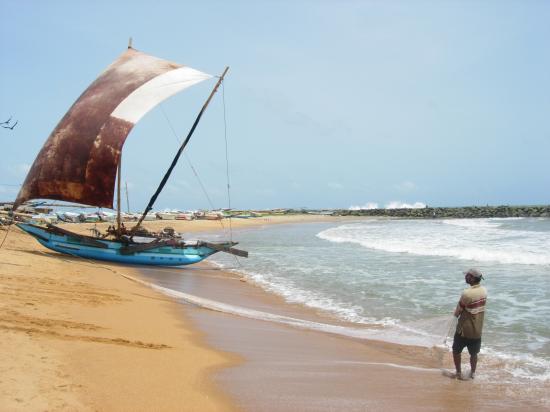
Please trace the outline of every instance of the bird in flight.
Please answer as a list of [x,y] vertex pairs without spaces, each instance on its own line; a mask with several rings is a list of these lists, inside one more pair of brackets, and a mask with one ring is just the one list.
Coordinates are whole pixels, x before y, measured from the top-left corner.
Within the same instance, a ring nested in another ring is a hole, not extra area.
[[13,130],[14,128],[18,123],[18,121],[15,121],[15,123],[11,124],[12,116],[9,116],[11,117],[7,120],[3,122],[0,122],[0,126],[3,128]]

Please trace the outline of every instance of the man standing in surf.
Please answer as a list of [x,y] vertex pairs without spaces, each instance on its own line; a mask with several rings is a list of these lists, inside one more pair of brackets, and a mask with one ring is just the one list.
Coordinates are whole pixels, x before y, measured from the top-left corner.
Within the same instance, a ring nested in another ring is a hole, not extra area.
[[464,290],[454,313],[458,320],[452,348],[453,352],[453,358],[456,370],[456,378],[463,379],[461,368],[461,353],[466,346],[470,356],[470,361],[471,369],[469,378],[474,380],[477,364],[477,356],[480,350],[481,344],[481,339],[487,295],[487,290],[479,284],[483,278],[482,273],[476,269],[470,269],[465,273],[465,281],[471,286]]

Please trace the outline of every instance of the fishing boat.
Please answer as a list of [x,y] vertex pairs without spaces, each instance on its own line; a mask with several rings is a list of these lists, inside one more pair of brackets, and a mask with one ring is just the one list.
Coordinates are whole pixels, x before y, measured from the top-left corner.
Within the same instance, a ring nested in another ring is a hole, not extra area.
[[175,218],[177,220],[194,220],[195,218],[195,216],[193,212],[180,212],[182,213],[178,213]]
[[42,226],[31,223],[17,223],[18,227],[37,239],[45,247],[65,254],[87,258],[133,264],[160,265],[184,265],[196,263],[220,251],[244,257],[249,253],[235,248],[236,242],[187,241],[172,230],[167,229],[156,233],[150,232],[141,225],[143,221],[157,216],[151,212],[155,201],[162,190],[207,107],[228,71],[226,67],[203,105],[156,191],[134,227],[127,229],[122,222],[120,207],[121,175],[121,154],[123,145],[132,128],[147,112],[167,98],[189,87],[214,77],[195,69],[155,57],[134,49],[131,45],[85,90],[54,129],[36,158],[13,205],[13,211],[29,199],[53,199],[104,208],[113,209],[115,185],[117,189],[117,214],[116,225],[111,225],[105,234],[94,230],[95,236],[82,235],[51,224]]
[[164,220],[175,220],[177,215],[180,212],[176,211],[172,211],[166,210],[165,211],[161,211],[156,213],[156,215],[157,219]]

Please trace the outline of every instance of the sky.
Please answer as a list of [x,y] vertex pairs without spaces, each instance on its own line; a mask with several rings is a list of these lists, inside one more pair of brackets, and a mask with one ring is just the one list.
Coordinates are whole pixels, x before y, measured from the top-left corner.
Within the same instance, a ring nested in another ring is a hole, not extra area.
[[[140,1],[0,0],[2,10],[0,76],[0,121],[19,121],[13,130],[0,128],[0,201],[12,201],[42,145],[69,107],[97,76],[126,49],[130,36],[135,49],[215,75],[230,67],[226,80],[202,119],[177,168],[155,205],[155,209],[250,208],[343,208],[417,204],[435,206],[550,204],[550,1],[297,1]],[[143,210],[215,82],[215,78],[175,95],[147,114],[130,133],[123,150],[122,179],[128,189],[130,209]]]

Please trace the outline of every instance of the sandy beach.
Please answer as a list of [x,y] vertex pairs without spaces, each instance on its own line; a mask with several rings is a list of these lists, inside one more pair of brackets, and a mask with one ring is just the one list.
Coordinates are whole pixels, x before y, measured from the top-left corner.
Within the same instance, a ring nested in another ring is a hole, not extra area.
[[[176,297],[169,297],[149,287],[148,283],[181,290],[192,296],[269,313],[317,322],[332,322],[329,318],[302,306],[285,303],[283,299],[246,282],[236,274],[219,270],[206,263],[184,268],[132,268],[66,257],[43,248],[32,238],[13,227],[0,251],[0,290],[2,294],[2,318],[0,330],[4,344],[1,353],[0,410],[225,410],[274,411],[302,410],[315,411],[344,410],[492,410],[543,409],[534,396],[498,383],[461,382],[444,376],[440,368],[452,368],[449,354],[420,348],[353,339],[215,311]],[[264,225],[343,220],[324,216],[286,216],[231,221],[232,228],[260,227]],[[220,221],[157,221],[145,223],[151,230],[170,226],[185,233],[221,231]],[[85,232],[93,225],[71,225],[71,229]]]
[[[0,252],[0,287],[2,311],[0,326],[2,349],[0,353],[0,410],[233,410],[232,403],[210,379],[211,371],[236,363],[237,357],[214,349],[205,344],[204,338],[179,310],[179,306],[166,297],[120,275],[135,273],[135,269],[125,268],[63,256],[46,249],[13,226]],[[0,231],[2,239],[7,232]]]

